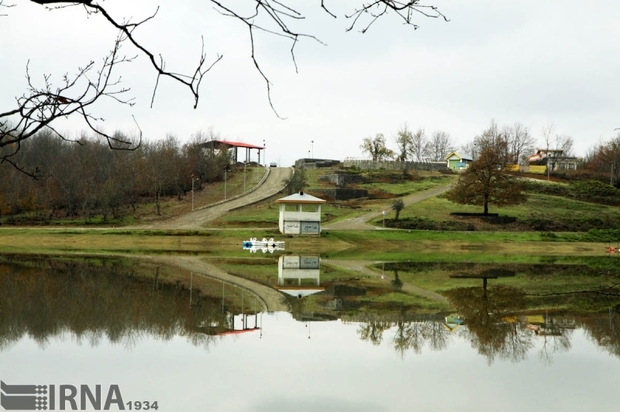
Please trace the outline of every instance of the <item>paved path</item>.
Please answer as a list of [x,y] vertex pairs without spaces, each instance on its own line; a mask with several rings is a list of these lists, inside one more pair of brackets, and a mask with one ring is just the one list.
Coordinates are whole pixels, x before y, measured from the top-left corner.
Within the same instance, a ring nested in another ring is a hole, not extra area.
[[271,167],[268,175],[264,182],[253,191],[228,200],[226,201],[204,207],[189,213],[144,227],[162,229],[181,229],[186,230],[199,229],[203,229],[207,227],[209,222],[224,215],[230,210],[249,205],[268,198],[276,194],[285,188],[285,182],[292,176],[293,168]]
[[[366,223],[368,221],[381,216],[382,211],[376,211],[352,218],[326,225],[322,225],[322,230],[378,230],[383,228]],[[452,184],[441,186],[426,191],[413,194],[402,198],[405,206],[436,196],[449,190],[452,186]],[[383,210],[391,210],[391,204],[383,206]]]

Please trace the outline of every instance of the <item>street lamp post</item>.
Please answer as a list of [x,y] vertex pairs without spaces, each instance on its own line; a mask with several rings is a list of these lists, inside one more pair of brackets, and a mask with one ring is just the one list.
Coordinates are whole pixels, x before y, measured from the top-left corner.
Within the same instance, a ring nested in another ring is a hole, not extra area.
[[191,176],[192,182],[192,211],[194,211],[194,182],[197,180],[199,180],[199,177],[194,177],[194,175]]
[[192,300],[193,282],[193,272],[190,272],[190,290],[189,305],[190,310],[192,307]]
[[312,159],[313,158],[314,160],[314,155],[313,148],[314,140],[311,141]]
[[265,168],[267,167],[266,150],[266,146],[265,139],[263,139],[263,155]]

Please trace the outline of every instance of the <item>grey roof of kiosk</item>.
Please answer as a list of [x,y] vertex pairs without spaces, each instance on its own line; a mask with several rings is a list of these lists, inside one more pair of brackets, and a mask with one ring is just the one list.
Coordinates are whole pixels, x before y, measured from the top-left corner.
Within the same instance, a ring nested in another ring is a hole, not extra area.
[[306,194],[302,191],[303,192],[296,193],[283,198],[278,199],[274,202],[277,203],[306,204],[321,204],[326,203],[326,200],[318,198],[312,195]]

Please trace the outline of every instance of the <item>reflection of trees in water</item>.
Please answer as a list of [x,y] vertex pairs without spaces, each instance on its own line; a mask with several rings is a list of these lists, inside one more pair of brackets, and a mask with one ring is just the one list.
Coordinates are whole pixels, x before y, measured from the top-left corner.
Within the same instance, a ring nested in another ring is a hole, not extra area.
[[527,331],[524,326],[516,322],[515,315],[525,308],[525,294],[517,288],[502,286],[487,287],[487,278],[483,277],[483,287],[473,287],[455,288],[445,293],[456,310],[465,320],[467,328],[462,329],[472,343],[472,347],[476,348],[481,355],[485,356],[490,365],[497,357],[515,362],[523,360],[529,350],[533,347],[532,334]]
[[[485,357],[491,365],[497,358],[518,362],[525,359],[527,355],[535,346],[539,348],[538,357],[543,363],[551,363],[554,355],[569,351],[575,326],[574,318],[551,317],[538,315],[542,323],[524,317],[520,319],[517,315],[526,310],[526,299],[540,307],[577,307],[587,311],[599,312],[603,308],[614,307],[608,314],[578,315],[585,333],[590,340],[606,349],[611,355],[620,356],[620,316],[616,314],[620,306],[620,277],[616,274],[620,268],[620,261],[596,258],[579,258],[586,263],[577,265],[511,264],[498,266],[474,263],[400,262],[382,264],[383,269],[394,271],[394,283],[398,283],[403,272],[413,272],[442,270],[457,272],[454,278],[480,279],[482,287],[458,288],[445,293],[458,313],[465,321],[465,325],[449,333],[441,329],[442,323],[436,319],[430,321],[414,320],[416,314],[402,313],[399,317],[378,315],[375,319],[354,319],[360,323],[358,333],[361,339],[377,345],[383,341],[384,332],[393,328],[395,333],[391,341],[396,351],[402,354],[410,350],[419,354],[425,346],[438,351],[445,348],[454,335],[470,340],[472,347]],[[515,276],[517,272],[522,276],[537,278],[548,276],[578,276],[577,285],[561,284],[562,291],[553,291],[553,282],[549,290],[543,293],[525,294],[522,290],[505,286],[488,286],[489,280]],[[587,288],[594,276],[599,284],[594,288]],[[589,282],[580,283],[581,278]],[[546,263],[554,263],[554,259]]]
[[551,364],[553,355],[561,353],[568,352],[571,348],[571,341],[573,330],[564,328],[560,330],[556,328],[556,333],[542,335],[541,339],[543,340],[541,349],[539,353],[539,357],[544,363]]
[[620,316],[617,312],[618,307],[610,309],[608,313],[583,317],[580,319],[582,327],[585,331],[588,338],[605,349],[612,355],[620,357]]
[[356,321],[363,320],[359,324],[357,332],[362,341],[367,341],[375,345],[379,345],[383,340],[383,333],[393,327],[395,330],[390,342],[393,348],[402,356],[408,351],[412,351],[420,354],[425,346],[431,350],[436,351],[446,349],[451,336],[448,330],[444,328],[439,316],[420,315],[401,313],[399,314],[368,316],[364,319],[355,319]]
[[69,332],[76,341],[97,345],[105,338],[114,343],[120,343],[130,347],[145,337],[150,335],[166,341],[177,335],[186,336],[193,344],[208,347],[213,341],[211,325],[222,325],[226,323],[220,299],[206,296],[194,288],[191,308],[188,300],[190,292],[179,283],[162,283],[157,280],[135,277],[129,268],[112,264],[95,265],[84,262],[70,261],[41,261],[38,265],[0,264],[0,350],[27,335],[45,347],[51,337],[59,337]]
[[423,348],[428,344],[430,350],[437,351],[446,349],[450,337],[448,332],[441,323],[430,321],[424,321],[420,322],[397,322],[396,327],[396,332],[392,341],[394,349],[403,357],[407,351],[412,351],[417,354],[421,353]]
[[394,274],[394,278],[391,282],[392,286],[395,290],[401,290],[403,286],[403,282],[399,277],[398,269],[395,269],[393,270]]
[[387,321],[379,320],[373,320],[366,323],[361,323],[358,328],[357,332],[359,335],[361,340],[370,342],[374,345],[378,345],[382,342],[383,338],[383,333],[387,330],[392,327],[392,323]]

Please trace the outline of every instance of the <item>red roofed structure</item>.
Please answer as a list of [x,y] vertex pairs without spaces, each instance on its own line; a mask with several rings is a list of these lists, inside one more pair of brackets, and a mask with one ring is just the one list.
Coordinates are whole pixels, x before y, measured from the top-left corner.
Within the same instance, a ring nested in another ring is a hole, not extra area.
[[256,149],[258,154],[258,162],[260,165],[261,150],[265,150],[265,147],[242,142],[237,142],[222,140],[212,140],[202,144],[201,146],[208,149],[217,150],[229,150],[234,149],[234,161],[238,163],[238,149],[242,148],[246,150],[245,162],[250,162],[250,154],[252,149]]

